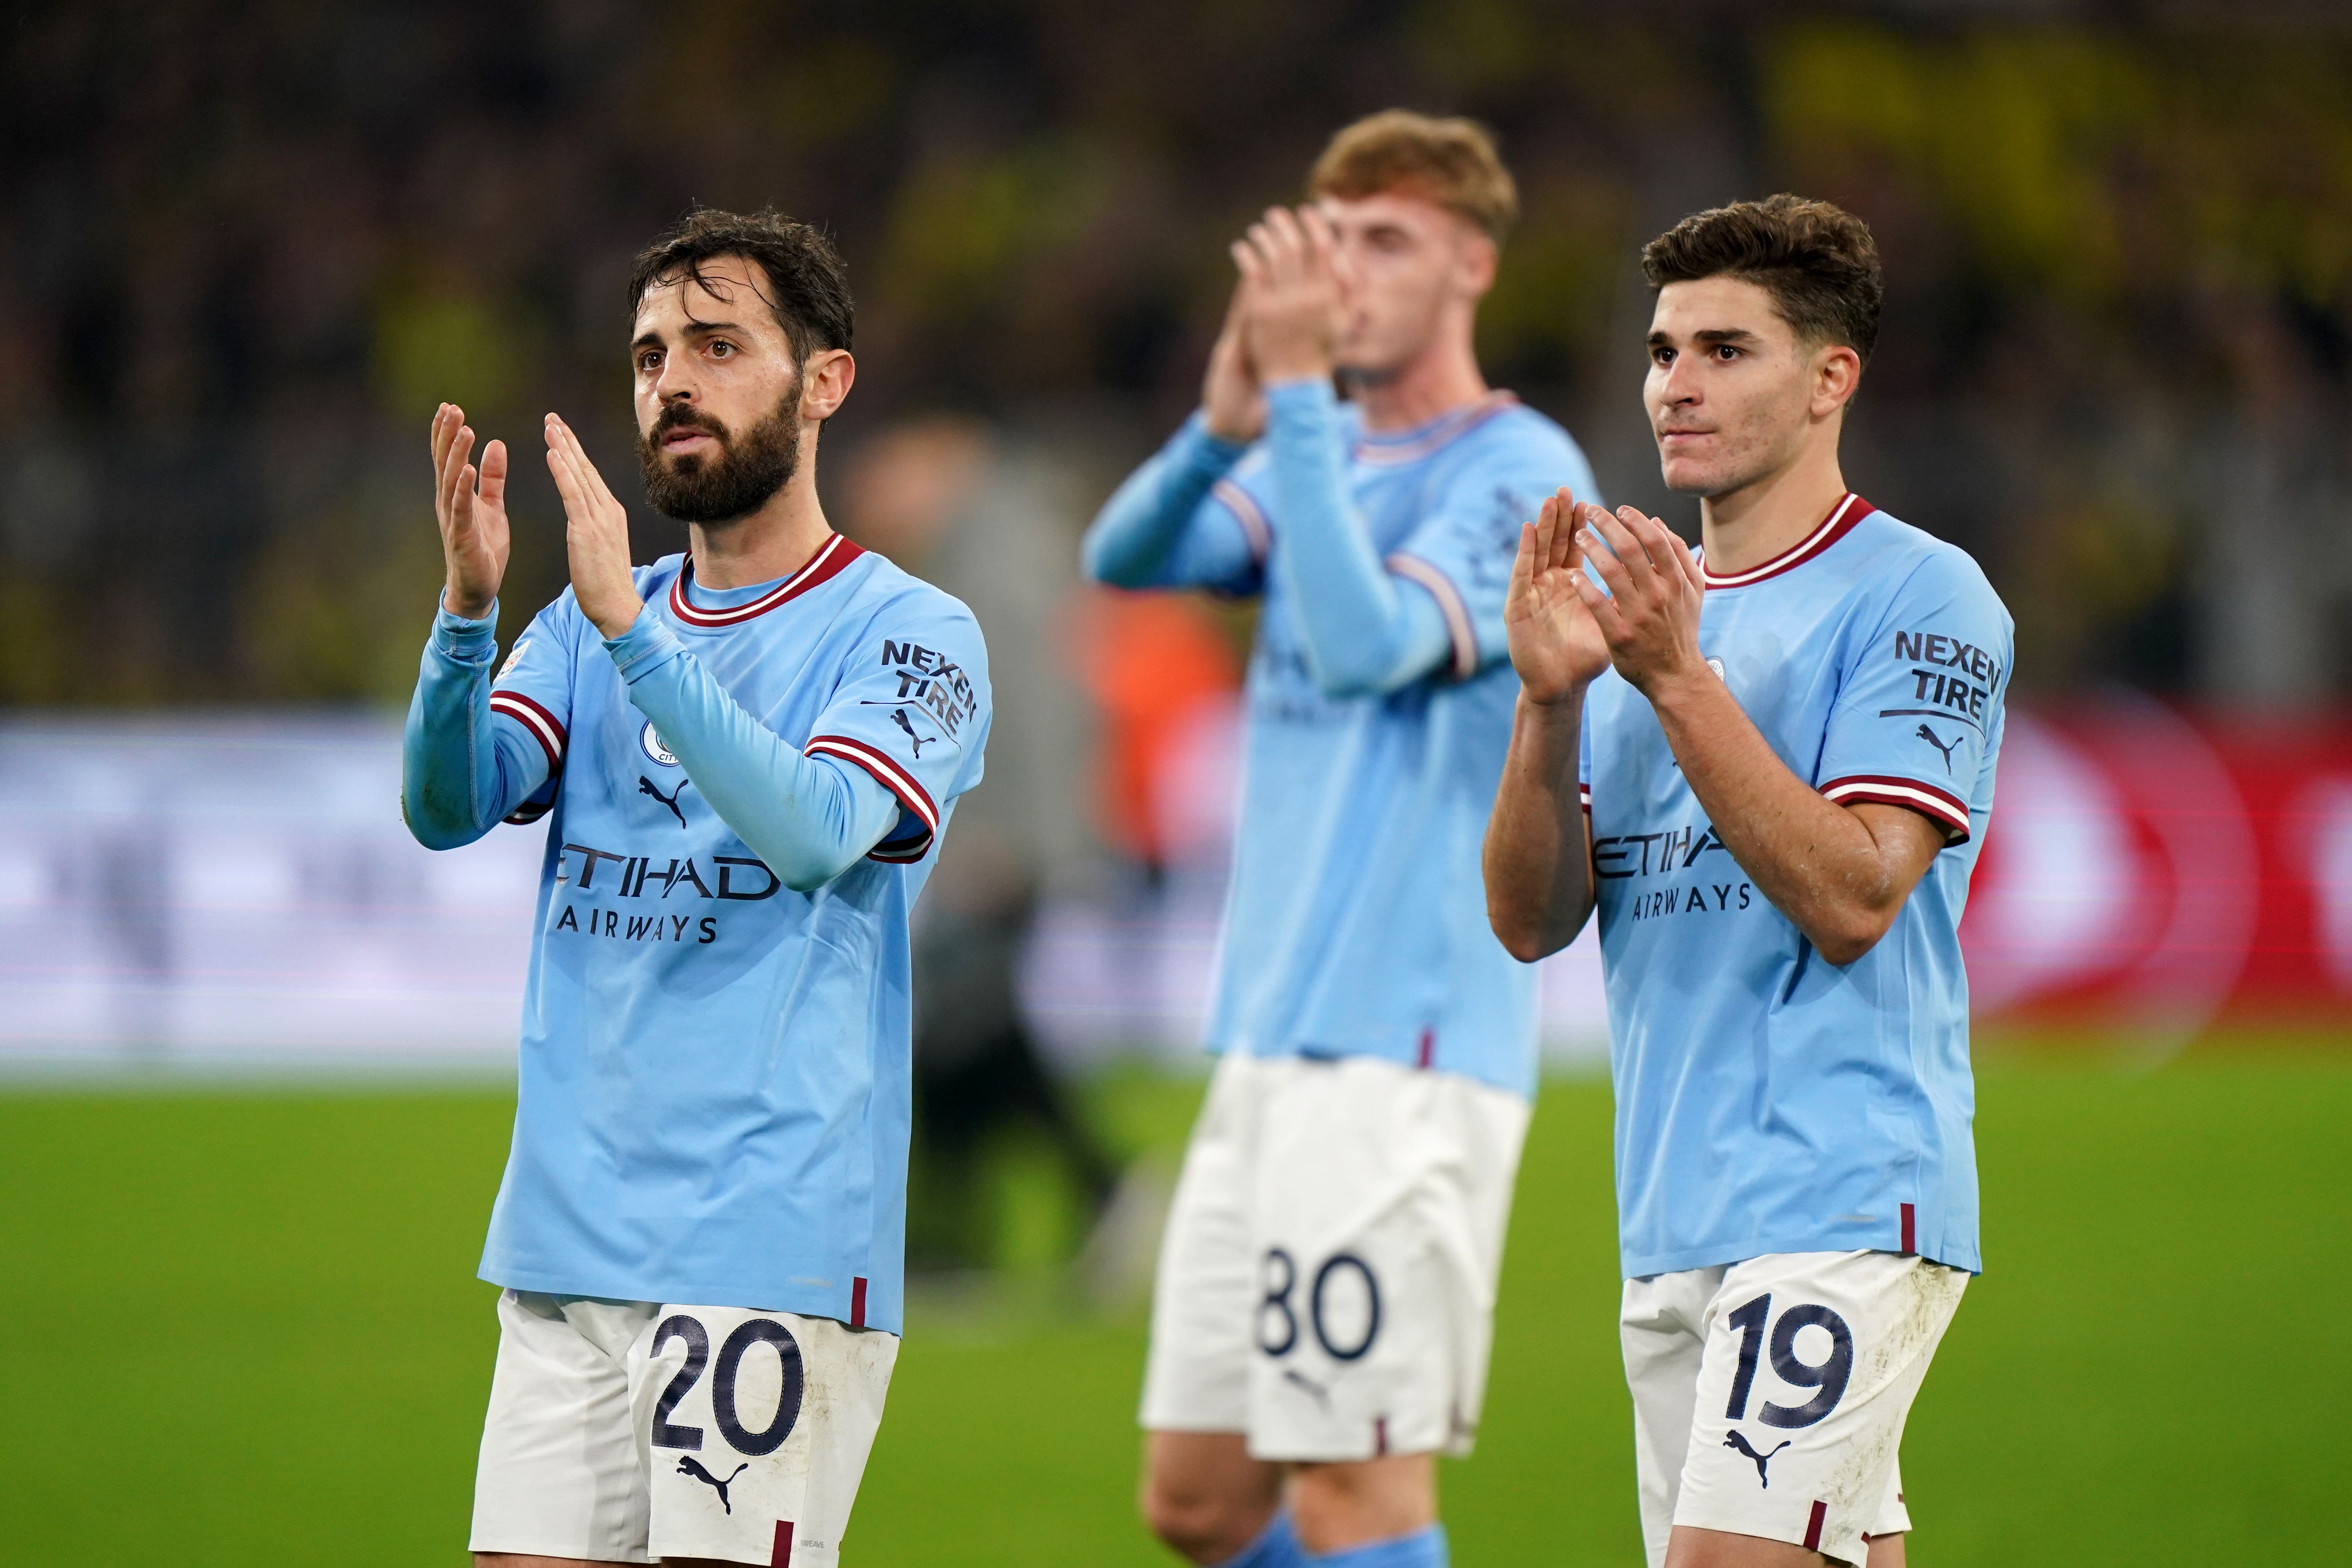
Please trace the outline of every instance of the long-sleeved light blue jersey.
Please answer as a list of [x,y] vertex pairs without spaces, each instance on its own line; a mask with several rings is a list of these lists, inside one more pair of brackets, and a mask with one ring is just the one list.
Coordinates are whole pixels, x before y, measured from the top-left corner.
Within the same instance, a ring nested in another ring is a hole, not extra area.
[[1123,587],[1195,586],[1264,596],[1247,686],[1243,795],[1208,1045],[1258,1055],[1366,1055],[1463,1074],[1520,1094],[1532,1093],[1536,1070],[1536,978],[1493,937],[1486,916],[1479,849],[1507,747],[1517,683],[1508,668],[1501,610],[1521,525],[1559,485],[1597,500],[1588,464],[1564,430],[1499,393],[1410,431],[1369,435],[1324,382],[1271,387],[1266,437],[1246,450],[1210,437],[1196,416],[1124,485],[1087,539],[1087,565],[1097,578]]
[[1969,1271],[1979,1268],[1966,973],[1957,932],[1991,802],[2013,647],[2011,617],[1967,554],[1847,496],[1807,539],[1777,559],[1735,575],[1706,572],[1699,647],[1781,762],[1832,801],[1903,805],[1942,826],[1948,841],[1879,942],[1853,963],[1835,967],[1756,889],[1725,847],[1684,777],[1647,699],[1611,670],[1590,689],[1580,738],[1611,1025],[1622,1264],[1628,1278],[1730,1263],[1772,1253],[1873,1249],[1915,1253]]
[[437,618],[408,720],[403,810],[420,842],[447,848],[508,822],[548,821],[548,839],[524,1009],[516,1131],[480,1268],[483,1278],[518,1289],[795,1311],[897,1331],[901,1326],[905,1194],[910,1110],[908,918],[957,796],[979,781],[991,708],[979,627],[959,603],[836,535],[789,579],[721,593],[694,586],[688,558],[673,556],[634,574],[647,608],[622,637],[605,642],[566,593],[534,619],[493,679],[495,619]]

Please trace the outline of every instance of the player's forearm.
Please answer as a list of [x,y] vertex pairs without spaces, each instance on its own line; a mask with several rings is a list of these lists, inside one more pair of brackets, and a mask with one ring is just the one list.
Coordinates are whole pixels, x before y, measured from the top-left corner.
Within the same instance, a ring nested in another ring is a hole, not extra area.
[[545,779],[515,776],[522,763],[503,754],[497,742],[488,703],[491,668],[496,657],[496,601],[474,619],[439,612],[421,661],[420,677],[404,728],[402,813],[414,837],[430,849],[458,847],[482,837]]
[[1082,563],[1090,579],[1115,586],[1135,588],[1167,585],[1161,575],[1183,532],[1213,488],[1241,457],[1244,447],[1211,436],[1197,415],[1118,489],[1089,527],[1082,545]]
[[1669,745],[1718,839],[1769,900],[1791,921],[1831,963],[1842,965],[1857,960],[1885,933],[1906,890],[1869,827],[1853,812],[1827,799],[1800,779],[1772,750],[1725,685],[1708,671],[1649,692]]
[[1336,399],[1327,379],[1276,384],[1267,392],[1269,454],[1282,525],[1276,541],[1277,562],[1292,596],[1308,662],[1322,690],[1334,697],[1378,694],[1399,689],[1435,668],[1450,653],[1450,638],[1435,603],[1418,591],[1408,592],[1383,565],[1349,501]]
[[849,869],[879,843],[898,818],[898,803],[878,782],[853,768],[804,755],[756,721],[656,616],[643,613],[622,637],[606,642],[628,687],[631,703],[650,721],[702,797],[785,885],[803,892],[814,890]]
[[1532,962],[1567,946],[1582,929],[1594,905],[1589,839],[1577,773],[1582,701],[1581,692],[1555,704],[1534,704],[1522,696],[1516,708],[1513,732],[1481,857],[1491,927],[1506,950],[1523,962]]

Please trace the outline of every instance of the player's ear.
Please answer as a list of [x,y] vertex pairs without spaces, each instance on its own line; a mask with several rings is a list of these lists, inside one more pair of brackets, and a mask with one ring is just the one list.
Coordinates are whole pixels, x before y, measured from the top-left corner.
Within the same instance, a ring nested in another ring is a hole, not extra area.
[[1849,345],[1832,343],[1815,351],[1812,370],[1812,410],[1816,417],[1826,417],[1847,404],[1858,389],[1863,366],[1858,353]]
[[853,356],[845,350],[824,350],[812,354],[803,368],[801,416],[804,420],[822,421],[831,416],[845,400],[855,381],[856,367]]
[[1463,291],[1473,300],[1481,299],[1494,285],[1498,266],[1498,248],[1492,237],[1484,232],[1470,227],[1465,222],[1464,226],[1467,231],[1458,247],[1457,275]]

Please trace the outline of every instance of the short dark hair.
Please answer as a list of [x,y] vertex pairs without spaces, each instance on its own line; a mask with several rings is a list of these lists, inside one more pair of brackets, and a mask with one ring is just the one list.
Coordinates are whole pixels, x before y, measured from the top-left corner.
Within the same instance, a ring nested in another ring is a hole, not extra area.
[[1654,291],[1669,283],[1729,274],[1766,289],[1779,312],[1803,342],[1849,345],[1866,363],[1878,331],[1884,289],[1879,254],[1872,232],[1861,219],[1831,203],[1783,193],[1759,202],[1738,202],[1691,215],[1650,242],[1641,253],[1643,274]]
[[845,264],[828,238],[820,230],[768,208],[747,216],[698,205],[635,258],[628,287],[628,304],[633,317],[650,288],[676,276],[702,284],[704,264],[726,256],[740,256],[758,264],[769,281],[769,290],[761,296],[786,333],[798,361],[818,350],[849,350],[854,334],[854,307]]

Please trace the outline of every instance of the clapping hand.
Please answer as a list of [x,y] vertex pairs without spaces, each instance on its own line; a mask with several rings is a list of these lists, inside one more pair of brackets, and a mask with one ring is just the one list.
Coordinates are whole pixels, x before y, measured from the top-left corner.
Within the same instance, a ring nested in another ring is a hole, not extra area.
[[509,531],[505,501],[509,454],[503,442],[493,439],[483,450],[478,471],[469,459],[477,438],[458,405],[444,403],[437,408],[430,427],[430,447],[436,471],[436,510],[445,554],[446,582],[443,603],[448,613],[468,619],[481,619],[494,605],[509,555]]
[[548,464],[563,502],[567,522],[567,544],[575,598],[583,614],[607,639],[618,637],[632,626],[645,606],[634,585],[626,510],[611,494],[574,434],[559,416],[551,412],[544,421]]
[[1223,324],[1212,352],[1202,390],[1202,406],[1206,428],[1213,437],[1237,445],[1249,445],[1263,433],[1266,418],[1264,391],[1244,343],[1246,282],[1236,285]]
[[1297,210],[1274,207],[1230,248],[1243,279],[1241,300],[1245,349],[1261,384],[1328,377],[1332,373],[1337,344],[1347,322],[1343,283],[1335,233],[1324,214],[1310,206]]
[[1696,637],[1705,584],[1700,565],[1687,545],[1660,521],[1628,506],[1612,515],[1597,506],[1580,507],[1577,542],[1608,586],[1605,595],[1580,572],[1575,586],[1606,642],[1610,660],[1622,677],[1654,700],[1662,685],[1706,671]]
[[1528,700],[1547,706],[1576,697],[1610,665],[1610,648],[1597,620],[1577,587],[1584,579],[1581,550],[1576,541],[1578,513],[1600,509],[1578,504],[1564,487],[1544,501],[1536,521],[1524,524],[1503,611],[1509,655]]

